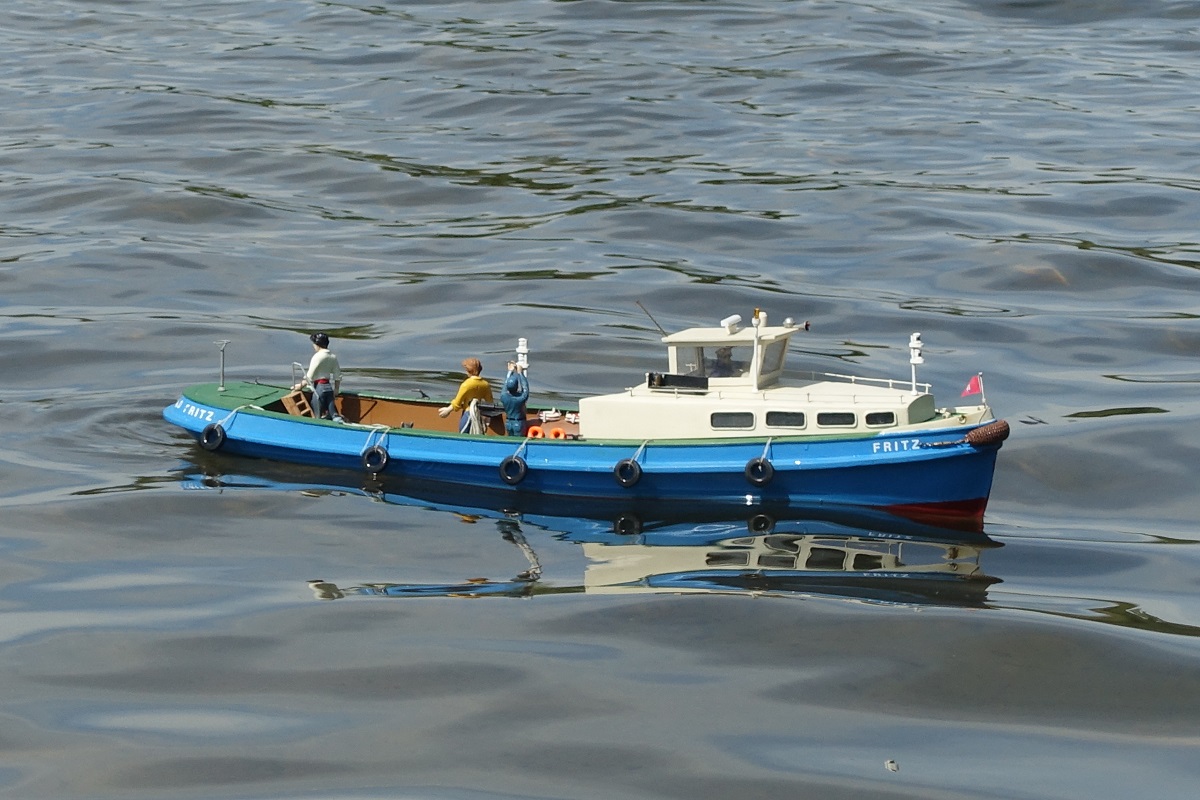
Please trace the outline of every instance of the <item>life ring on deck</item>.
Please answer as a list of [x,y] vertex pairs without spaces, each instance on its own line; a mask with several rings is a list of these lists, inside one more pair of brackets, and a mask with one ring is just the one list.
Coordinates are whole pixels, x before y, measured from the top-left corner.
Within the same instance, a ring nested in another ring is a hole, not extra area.
[[363,468],[369,472],[374,473],[382,472],[386,467],[390,459],[388,451],[381,445],[373,445],[364,451],[361,459]]
[[500,462],[499,469],[499,473],[502,480],[507,484],[514,485],[522,481],[526,475],[527,471],[527,464],[524,459],[519,456],[513,455],[507,457]]
[[222,447],[226,440],[226,434],[224,428],[219,424],[213,423],[206,426],[202,431],[199,438],[200,445],[205,449],[211,451],[215,451]]
[[532,439],[539,439],[545,437],[545,431],[539,426],[531,426],[527,431],[526,435]]
[[767,458],[763,457],[757,457],[748,461],[745,467],[744,471],[746,479],[752,484],[757,487],[762,487],[769,483],[772,479],[775,471],[773,466]]
[[566,433],[564,429],[560,427],[554,427],[549,432],[549,439],[562,440],[566,438]]
[[970,431],[965,436],[966,441],[974,447],[983,447],[1000,444],[1010,436],[1010,425],[1004,420],[999,420]]
[[615,519],[613,525],[613,529],[616,534],[626,536],[631,536],[640,535],[642,531],[642,520],[635,514],[630,513],[628,514],[623,514]]
[[617,462],[613,469],[614,476],[619,485],[626,488],[634,486],[640,480],[642,473],[642,468],[638,462],[630,458],[626,458]]

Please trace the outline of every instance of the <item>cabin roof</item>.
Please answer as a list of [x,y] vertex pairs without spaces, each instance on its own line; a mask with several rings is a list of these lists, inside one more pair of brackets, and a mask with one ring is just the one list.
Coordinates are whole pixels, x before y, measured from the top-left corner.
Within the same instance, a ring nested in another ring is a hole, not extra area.
[[[664,336],[661,341],[671,346],[752,345],[756,339],[754,327],[747,326],[731,332],[723,327],[695,327]],[[779,326],[763,326],[758,329],[758,341],[765,345],[781,339],[787,339],[799,329],[795,327]]]

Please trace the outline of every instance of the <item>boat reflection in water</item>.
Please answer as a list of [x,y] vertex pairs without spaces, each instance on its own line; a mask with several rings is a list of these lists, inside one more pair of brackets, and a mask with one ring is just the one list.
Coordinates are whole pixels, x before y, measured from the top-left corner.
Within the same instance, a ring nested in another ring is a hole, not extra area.
[[[513,564],[496,567],[502,577],[465,579],[454,583],[405,583],[316,580],[308,582],[316,598],[326,600],[359,597],[529,597],[552,594],[725,593],[748,595],[841,597],[860,601],[925,605],[980,606],[986,601],[988,588],[999,581],[981,570],[982,553],[1000,545],[977,529],[948,528],[895,517],[871,510],[771,508],[629,506],[522,498],[516,506],[510,493],[494,501],[472,494],[472,505],[464,505],[461,488],[400,479],[384,482],[364,480],[358,486],[336,482],[348,476],[336,471],[291,469],[285,480],[278,469],[259,462],[242,462],[237,473],[217,472],[212,464],[185,469],[181,478],[188,488],[273,490],[358,493],[384,502],[448,512],[475,521],[493,520],[498,534],[521,554]],[[565,576],[544,574],[537,550],[568,543],[583,551],[583,568]]]

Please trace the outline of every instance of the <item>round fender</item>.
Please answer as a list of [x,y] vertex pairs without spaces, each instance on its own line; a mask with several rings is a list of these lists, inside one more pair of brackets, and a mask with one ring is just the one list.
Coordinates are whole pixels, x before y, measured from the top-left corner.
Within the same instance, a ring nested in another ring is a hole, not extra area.
[[747,462],[744,472],[747,480],[755,486],[759,487],[764,486],[770,482],[774,474],[774,468],[770,461],[764,457],[756,457]]
[[1004,420],[999,420],[967,432],[965,438],[968,443],[975,447],[984,447],[992,445],[998,445],[1007,439],[1010,434],[1009,424]]
[[642,521],[637,515],[630,513],[623,514],[614,520],[613,529],[616,534],[632,536],[641,534],[642,530]]
[[526,433],[529,438],[538,439],[545,437],[545,431],[539,426],[530,426]]
[[519,456],[514,455],[507,457],[499,463],[499,473],[502,480],[507,484],[514,485],[522,481],[526,475],[527,471],[527,464],[524,459]]
[[774,529],[775,525],[775,521],[773,517],[768,514],[763,513],[752,516],[748,521],[747,526],[748,532],[753,535],[763,535],[771,533]]
[[219,424],[213,423],[206,426],[202,431],[199,440],[200,445],[205,449],[211,451],[215,451],[222,447],[226,440],[226,434],[224,428]]
[[550,430],[549,435],[549,439],[561,440],[566,438],[566,433],[564,429],[560,427],[555,427]]
[[620,486],[627,488],[632,487],[640,480],[642,473],[642,469],[639,463],[632,459],[627,458],[618,461],[613,470],[614,477]]
[[381,445],[373,445],[365,450],[362,455],[362,467],[369,472],[374,473],[382,472],[386,467],[390,459],[388,451]]

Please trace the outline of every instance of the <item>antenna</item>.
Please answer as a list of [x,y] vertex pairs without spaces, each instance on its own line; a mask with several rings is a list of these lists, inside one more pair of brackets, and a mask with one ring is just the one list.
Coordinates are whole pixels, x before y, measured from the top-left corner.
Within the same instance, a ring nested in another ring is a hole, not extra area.
[[643,305],[640,301],[634,301],[646,314],[665,338],[668,334],[657,321]]

